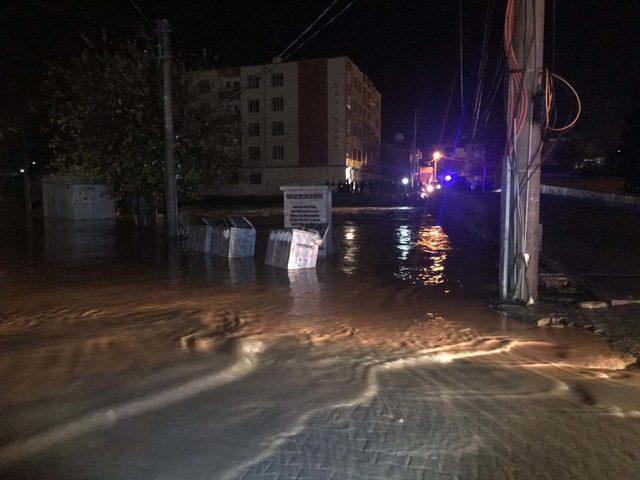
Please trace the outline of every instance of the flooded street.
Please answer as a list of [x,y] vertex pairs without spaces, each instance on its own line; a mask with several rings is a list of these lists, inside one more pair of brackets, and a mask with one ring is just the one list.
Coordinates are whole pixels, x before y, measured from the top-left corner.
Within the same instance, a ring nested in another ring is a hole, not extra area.
[[51,479],[383,479],[640,478],[640,374],[626,366],[635,360],[613,352],[599,337],[579,329],[534,329],[491,312],[485,300],[494,297],[496,253],[458,232],[446,231],[420,209],[398,208],[334,209],[336,255],[319,260],[317,270],[285,271],[263,265],[268,229],[282,226],[282,210],[260,209],[243,211],[258,229],[255,259],[231,260],[168,248],[160,236],[110,224],[46,227],[31,239],[18,231],[5,236],[0,257],[0,478]]

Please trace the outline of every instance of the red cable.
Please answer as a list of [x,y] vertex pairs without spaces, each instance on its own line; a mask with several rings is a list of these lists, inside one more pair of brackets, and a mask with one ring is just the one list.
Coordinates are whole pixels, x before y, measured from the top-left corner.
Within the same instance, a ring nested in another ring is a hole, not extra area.
[[[509,122],[508,128],[507,149],[507,153],[511,154],[514,146],[512,140],[514,136],[513,126],[510,120],[515,118],[515,136],[518,136],[523,126],[527,111],[528,96],[523,84],[523,76],[519,63],[512,45],[513,35],[513,26],[515,11],[515,0],[508,0],[505,14],[504,37],[504,47],[508,62],[509,74],[509,88],[507,106],[507,111]],[[518,112],[514,111],[516,107],[516,92],[520,88]]]

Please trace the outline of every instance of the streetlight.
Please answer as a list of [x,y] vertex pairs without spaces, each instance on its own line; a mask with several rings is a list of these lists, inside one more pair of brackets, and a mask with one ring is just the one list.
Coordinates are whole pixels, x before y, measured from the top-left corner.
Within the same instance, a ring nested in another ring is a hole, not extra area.
[[444,155],[441,151],[437,150],[435,151],[434,151],[432,155],[434,166],[434,170],[433,178],[437,183],[437,164],[438,160],[442,159]]
[[401,181],[404,186],[405,190],[405,195],[408,195],[408,190],[409,178],[405,177],[403,177]]

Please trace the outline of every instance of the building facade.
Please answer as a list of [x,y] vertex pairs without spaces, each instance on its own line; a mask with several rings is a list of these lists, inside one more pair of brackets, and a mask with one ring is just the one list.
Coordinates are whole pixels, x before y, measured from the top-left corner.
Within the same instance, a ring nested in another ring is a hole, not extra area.
[[207,103],[228,121],[239,124],[238,156],[242,166],[237,177],[217,187],[215,193],[227,195],[277,195],[282,184],[318,184],[360,181],[376,178],[380,172],[380,130],[381,96],[370,80],[346,56],[326,59],[318,59],[203,71],[194,73],[195,85],[202,101]]

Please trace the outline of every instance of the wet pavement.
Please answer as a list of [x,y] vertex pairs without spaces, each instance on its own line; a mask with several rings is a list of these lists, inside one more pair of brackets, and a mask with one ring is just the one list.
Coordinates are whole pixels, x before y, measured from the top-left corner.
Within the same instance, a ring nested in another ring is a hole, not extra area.
[[12,229],[1,241],[0,262],[0,478],[72,479],[350,479],[640,478],[640,374],[624,367],[634,359],[612,352],[599,337],[577,329],[533,329],[490,312],[484,300],[495,294],[495,253],[461,233],[443,229],[419,209],[344,208],[333,213],[338,254],[320,262],[316,270],[289,272],[262,265],[268,229],[281,226],[281,216],[275,208],[245,211],[259,231],[255,261],[232,261],[170,248],[155,235],[112,224],[67,224],[37,228],[33,238]]

